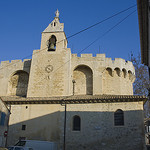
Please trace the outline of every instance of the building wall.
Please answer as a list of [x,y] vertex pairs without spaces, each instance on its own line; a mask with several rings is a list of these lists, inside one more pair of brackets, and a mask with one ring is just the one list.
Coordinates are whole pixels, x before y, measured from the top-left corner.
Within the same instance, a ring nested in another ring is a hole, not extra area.
[[[7,96],[12,94],[13,96],[15,92],[16,94],[16,90],[15,88],[18,84],[18,80],[19,81],[17,78],[20,78],[18,77],[16,78],[15,81],[17,84],[14,88],[13,88],[11,80],[13,76],[17,73],[19,72],[17,71],[24,71],[24,72],[29,74],[30,72],[30,70],[31,60],[24,60],[22,63],[22,60],[12,60],[11,62],[7,61],[2,61],[0,65],[0,85],[1,89],[0,92],[0,96]],[[20,90],[22,89],[17,89]]]
[[[135,149],[140,150],[144,149],[143,144],[144,146],[143,113],[143,102],[120,102],[116,103],[106,103],[84,104],[67,104],[66,123],[66,150],[78,150],[76,149],[85,150],[83,149],[89,150],[93,149],[98,150],[98,149],[107,150],[114,149],[131,150]],[[59,104],[42,104],[33,104],[31,105],[13,105],[11,109],[12,115],[11,113],[8,141],[8,145],[12,145],[16,143],[19,137],[25,137],[28,139],[37,140],[41,140],[56,141],[60,146],[61,150],[63,146],[64,134],[64,114],[65,107]],[[124,126],[114,126],[114,112],[118,109],[123,110],[124,114]],[[73,121],[73,116],[79,115],[81,119],[81,131],[72,131]],[[22,125],[26,125],[26,130],[21,130]]]
[[[11,108],[11,112],[9,124],[8,144],[8,146],[13,145],[21,138],[26,137],[26,139],[33,140],[39,140],[52,141],[59,142],[60,138],[60,133],[61,135],[60,128],[60,105],[58,105],[52,104],[54,105],[46,104],[38,104],[32,105],[12,105]],[[22,130],[22,125],[26,125],[25,130]]]
[[[71,50],[67,46],[67,40],[64,31],[63,32],[64,25],[59,23],[59,13],[57,10],[57,15],[54,20],[42,33],[41,48],[33,51],[32,60],[24,60],[23,62],[20,60],[7,61],[1,62],[0,69],[0,96],[24,96],[32,99],[32,97],[42,97],[43,101],[45,97],[52,97],[78,95],[101,95],[105,94],[112,95],[133,95],[133,89],[132,84],[135,78],[135,71],[132,62],[127,62],[123,59],[117,58],[114,60],[105,56],[105,54],[97,54],[95,57],[90,54],[83,54],[79,57],[75,54],[71,54]],[[110,103],[76,104],[67,104],[67,113],[66,144],[67,150],[87,149],[103,149],[107,150],[114,149],[126,149],[131,150],[135,149],[140,150],[143,148],[143,102],[126,102],[118,103],[112,102]],[[13,145],[21,138],[25,138],[35,140],[45,140],[58,142],[62,150],[63,145],[64,119],[64,106],[51,104],[32,104],[28,105],[11,105],[11,113],[9,125],[8,146]],[[120,127],[114,127],[113,117],[114,113],[117,109],[121,109],[124,111],[125,125]],[[81,118],[81,132],[76,132],[72,131],[72,117],[78,114]],[[53,51],[49,51],[49,47],[53,44],[54,48]],[[51,41],[56,39],[57,42]]]
[[[97,150],[101,149],[102,150],[119,149],[124,150],[134,150],[132,149],[140,150],[144,149],[144,139],[143,116],[143,103],[141,102],[128,102],[124,103],[112,103],[90,104],[77,104],[67,105],[67,114],[66,137],[66,149],[68,150],[72,149],[73,150],[89,150],[93,149]],[[118,109],[122,109],[124,112],[124,126],[115,126],[114,123],[114,112]],[[72,126],[73,128],[73,116],[74,116],[76,115],[80,116],[81,120],[81,131],[73,131]],[[63,118],[62,121],[63,123]]]
[[[9,96],[14,95],[32,97],[41,97],[62,96],[66,96],[74,94],[80,95],[85,94],[94,94],[92,95],[101,94],[124,95],[133,95],[133,88],[132,84],[135,79],[135,71],[132,62],[126,62],[121,58],[113,60],[106,58],[104,54],[97,54],[96,58],[89,54],[82,54],[81,57],[77,57],[77,55],[73,54],[71,55],[70,49],[66,48],[58,49],[57,47],[55,52],[50,52],[46,50],[37,50],[33,51],[32,62],[28,60],[21,61],[17,60],[10,63],[8,61],[4,62],[1,62],[1,67],[0,74],[1,72],[0,81],[0,86],[3,87],[0,92],[0,96]],[[80,74],[85,80],[78,81]],[[71,82],[75,79],[75,83]],[[108,70],[111,70],[109,74]],[[84,66],[84,71],[82,70]],[[81,89],[82,86],[82,92]]]
[[8,131],[8,126],[9,114],[10,114],[8,109],[6,105],[0,100],[0,147],[5,147],[6,139],[5,135],[4,137],[4,132],[7,131]]

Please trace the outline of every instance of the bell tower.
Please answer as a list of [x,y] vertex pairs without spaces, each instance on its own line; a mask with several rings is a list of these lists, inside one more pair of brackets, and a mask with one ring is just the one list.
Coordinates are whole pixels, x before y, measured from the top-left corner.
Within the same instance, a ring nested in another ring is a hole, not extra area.
[[46,49],[46,46],[48,51],[54,51],[61,48],[67,48],[67,41],[66,36],[64,32],[64,24],[59,22],[59,13],[58,8],[56,12],[55,11],[55,15],[54,19],[42,33],[41,48],[42,49]]
[[28,88],[27,97],[45,97],[60,96],[64,96],[69,95],[70,83],[70,70],[71,62],[69,61],[71,57],[71,51],[67,46],[67,41],[66,36],[64,32],[64,24],[59,22],[59,13],[58,9],[56,10],[54,19],[42,33],[41,44],[41,46],[39,50],[35,50],[33,51],[31,67],[30,71],[29,84]]

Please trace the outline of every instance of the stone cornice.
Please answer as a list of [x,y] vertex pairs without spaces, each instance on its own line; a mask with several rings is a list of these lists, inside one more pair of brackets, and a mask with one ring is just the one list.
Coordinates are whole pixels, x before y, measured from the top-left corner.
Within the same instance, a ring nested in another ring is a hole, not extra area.
[[147,99],[148,98],[144,96],[140,96],[124,95],[93,95],[95,96],[89,95],[82,95],[78,96],[66,96],[58,97],[35,97],[29,98],[17,97],[13,97],[3,96],[1,97],[6,104],[14,105],[25,104],[80,104],[97,103],[106,103],[123,102],[133,102],[146,101]]

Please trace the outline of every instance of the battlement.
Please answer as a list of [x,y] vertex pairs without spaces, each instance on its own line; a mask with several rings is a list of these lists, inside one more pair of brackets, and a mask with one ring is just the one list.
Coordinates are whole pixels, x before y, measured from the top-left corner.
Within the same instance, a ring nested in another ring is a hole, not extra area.
[[77,54],[72,54],[73,59],[74,58],[77,57],[78,58],[105,58],[105,54],[96,54],[96,56],[97,57],[93,56],[93,54],[81,54],[81,57],[78,57]]
[[[79,60],[83,63],[88,61],[92,62],[90,63],[97,61],[103,61],[104,63],[103,62],[103,67],[108,68],[112,69],[110,70],[115,70],[117,68],[121,70],[122,72],[122,70],[126,70],[126,72],[130,71],[131,73],[135,75],[135,70],[133,65],[132,62],[128,61],[123,60],[125,59],[120,58],[116,58],[113,60],[112,58],[108,58],[104,55],[106,54],[97,54],[95,57],[91,54],[81,54],[81,57],[78,57],[77,54],[72,54],[72,58],[76,60],[73,61],[78,61]],[[76,59],[77,57],[77,60]]]
[[20,59],[18,60],[14,60],[8,61],[10,60],[6,61],[1,61],[0,64],[1,67],[11,66],[12,63],[12,65],[16,64],[16,65],[20,64],[24,65],[22,64],[28,64],[26,63],[31,64],[31,59],[26,59],[22,60]]
[[91,54],[81,54],[81,57],[86,58],[92,58],[94,56]]
[[106,62],[105,60],[106,64],[105,63],[107,69],[108,68],[112,68],[110,69],[115,70],[117,68],[121,70],[122,72],[122,70],[126,70],[126,72],[131,71],[129,72],[133,72],[131,73],[135,75],[135,70],[133,65],[131,61],[125,61],[124,59],[120,58],[115,58],[115,60],[113,60],[110,58],[106,58]]

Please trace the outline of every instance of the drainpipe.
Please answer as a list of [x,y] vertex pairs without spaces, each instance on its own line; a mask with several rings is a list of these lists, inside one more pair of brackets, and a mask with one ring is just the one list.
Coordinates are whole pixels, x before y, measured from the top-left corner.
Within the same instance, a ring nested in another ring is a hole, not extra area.
[[64,133],[63,146],[63,150],[66,150],[66,118],[67,110],[67,106],[64,99],[63,101],[62,99],[62,101],[61,105],[64,106],[65,106],[65,110],[64,119]]

